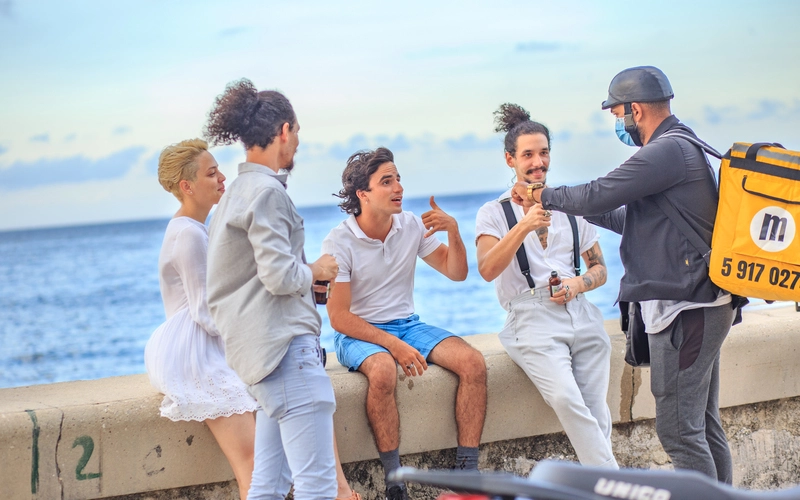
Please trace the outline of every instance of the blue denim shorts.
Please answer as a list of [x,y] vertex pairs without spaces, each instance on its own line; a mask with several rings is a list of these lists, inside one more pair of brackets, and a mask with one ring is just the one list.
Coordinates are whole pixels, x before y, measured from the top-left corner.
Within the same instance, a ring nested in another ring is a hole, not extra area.
[[[427,360],[430,353],[442,340],[456,335],[443,329],[428,325],[420,321],[418,315],[414,314],[406,318],[378,324],[370,323],[374,326],[398,338],[418,350],[423,357]],[[350,371],[356,371],[367,357],[377,353],[389,351],[381,346],[368,342],[352,338],[336,331],[334,338],[334,344],[338,360],[341,365],[348,367]]]

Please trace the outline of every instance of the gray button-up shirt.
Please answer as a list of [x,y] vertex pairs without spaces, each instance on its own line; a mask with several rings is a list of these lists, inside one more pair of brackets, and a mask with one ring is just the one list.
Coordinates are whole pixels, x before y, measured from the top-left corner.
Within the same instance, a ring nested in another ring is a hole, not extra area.
[[239,165],[239,175],[229,186],[212,218],[209,231],[207,288],[209,308],[225,344],[227,362],[245,383],[251,385],[257,383],[273,371],[285,354],[291,341],[295,336],[320,333],[321,319],[316,310],[312,290],[312,272],[305,262],[303,220],[296,210],[285,189],[286,174],[279,175],[266,166],[246,162]]

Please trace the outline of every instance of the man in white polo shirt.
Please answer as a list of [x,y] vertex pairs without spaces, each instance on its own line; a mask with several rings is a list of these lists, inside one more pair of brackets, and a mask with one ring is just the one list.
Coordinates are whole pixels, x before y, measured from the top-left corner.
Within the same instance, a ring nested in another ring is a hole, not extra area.
[[[406,376],[420,376],[427,368],[427,360],[455,373],[459,378],[455,412],[458,431],[457,469],[477,469],[478,449],[486,411],[486,370],[483,355],[450,332],[422,323],[414,312],[413,290],[416,261],[418,256],[433,268],[454,281],[463,281],[467,275],[466,251],[455,220],[439,208],[431,196],[431,209],[420,217],[402,210],[403,190],[391,151],[384,147],[373,151],[359,151],[350,157],[342,177],[343,187],[338,195],[343,200],[339,205],[350,217],[332,230],[323,242],[323,252],[334,255],[339,266],[335,289],[327,305],[331,325],[336,331],[335,344],[338,361],[352,371],[358,370],[368,377],[367,412],[386,475],[399,467],[399,419],[395,396],[398,363]],[[404,484],[386,481],[388,499],[407,499]],[[440,230],[448,233],[448,245],[441,243],[432,235]]]

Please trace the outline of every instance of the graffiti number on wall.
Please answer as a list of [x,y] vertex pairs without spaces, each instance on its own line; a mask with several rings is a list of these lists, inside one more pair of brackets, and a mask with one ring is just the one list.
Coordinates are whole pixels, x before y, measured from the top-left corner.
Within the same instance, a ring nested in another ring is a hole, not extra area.
[[80,481],[90,479],[95,479],[101,477],[101,472],[84,474],[83,471],[91,457],[94,450],[94,444],[93,439],[89,436],[84,435],[77,438],[73,443],[72,448],[79,446],[83,447],[83,453],[77,464],[75,472],[76,474],[76,479]]
[[26,410],[26,413],[28,413],[33,425],[32,436],[32,453],[31,486],[31,493],[36,495],[39,485],[39,453],[38,440],[40,432],[40,428],[34,410]]

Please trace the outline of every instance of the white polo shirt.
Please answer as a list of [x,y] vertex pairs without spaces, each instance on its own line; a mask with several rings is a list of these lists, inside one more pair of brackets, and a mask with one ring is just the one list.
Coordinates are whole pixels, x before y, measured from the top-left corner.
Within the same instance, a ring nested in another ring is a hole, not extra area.
[[340,268],[336,282],[351,282],[351,303],[350,312],[371,323],[382,323],[407,317],[414,313],[413,289],[417,257],[423,258],[428,256],[442,244],[435,236],[424,237],[426,231],[420,218],[411,212],[405,211],[392,215],[392,226],[384,242],[366,236],[352,215],[331,231],[323,241],[322,252],[334,255]]
[[[547,287],[551,271],[555,270],[561,278],[571,278],[575,276],[573,257],[573,239],[571,227],[567,215],[553,211],[550,225],[548,229],[547,248],[543,249],[537,234],[533,231],[527,235],[523,242],[536,289]],[[500,201],[511,196],[510,189],[497,199],[486,203],[480,208],[476,217],[476,240],[482,235],[488,235],[500,239],[508,233],[508,224]],[[515,254],[510,265],[494,280],[496,291],[500,304],[504,309],[509,310],[510,301],[519,294],[530,290],[527,282],[521,271]],[[581,217],[576,217],[580,243],[580,253],[582,254],[592,247],[599,239],[595,228]],[[519,222],[524,216],[523,208],[512,202],[511,206]]]

